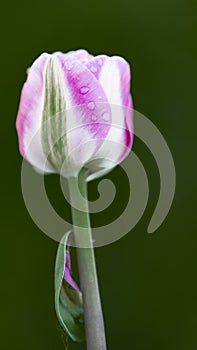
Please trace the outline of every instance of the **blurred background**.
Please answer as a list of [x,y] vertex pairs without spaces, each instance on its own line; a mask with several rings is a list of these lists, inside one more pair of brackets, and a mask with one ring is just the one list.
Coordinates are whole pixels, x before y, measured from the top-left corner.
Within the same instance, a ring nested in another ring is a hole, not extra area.
[[[175,198],[170,212],[162,226],[152,235],[147,234],[147,227],[155,207],[159,193],[159,174],[154,158],[144,144],[136,136],[133,149],[141,160],[148,174],[150,190],[149,202],[143,217],[134,229],[122,239],[113,244],[96,249],[96,253],[101,293],[105,319],[108,349],[159,350],[197,350],[197,281],[196,277],[197,261],[197,241],[195,217],[196,194],[196,163],[195,159],[196,123],[197,47],[196,41],[197,31],[196,19],[197,13],[197,3],[193,0],[133,0],[95,1],[37,0],[31,1],[17,0],[1,4],[1,85],[1,229],[1,295],[0,299],[1,321],[0,347],[5,350],[51,350],[64,348],[57,325],[53,302],[53,272],[57,243],[41,232],[33,222],[26,209],[22,197],[20,184],[21,158],[18,151],[15,123],[21,88],[26,78],[26,70],[38,55],[44,51],[51,52],[58,50],[66,52],[72,49],[85,48],[93,54],[105,53],[109,55],[120,55],[126,58],[132,67],[132,92],[135,108],[149,118],[161,131],[171,150],[175,163],[177,175],[177,185]],[[117,196],[112,208],[104,211],[102,218],[96,215],[91,218],[96,225],[105,218],[109,222],[118,216],[128,199],[128,185],[118,166],[108,177],[113,180],[117,188]],[[51,176],[46,179],[50,199],[57,211],[63,216],[68,208],[62,198],[57,176]],[[85,344],[76,344],[69,341],[69,350],[85,349]],[[97,197],[97,180],[90,185],[92,199]]]

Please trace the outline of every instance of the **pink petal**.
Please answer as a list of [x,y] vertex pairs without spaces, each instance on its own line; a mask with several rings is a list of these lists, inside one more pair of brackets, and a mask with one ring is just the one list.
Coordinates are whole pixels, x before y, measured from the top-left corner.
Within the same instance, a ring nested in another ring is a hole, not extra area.
[[[102,64],[97,77],[104,91],[111,106],[112,114],[112,125],[105,141],[97,153],[98,157],[106,159],[100,162],[100,167],[103,168],[110,166],[107,161],[107,157],[111,161],[111,168],[114,161],[114,166],[122,161],[128,154],[131,148],[133,139],[132,102],[130,92],[130,68],[127,62],[123,58],[114,56],[115,57],[102,58]],[[99,172],[89,176],[87,180],[91,180],[101,175]]]
[[123,141],[126,147],[125,149],[118,160],[119,160],[120,163],[128,154],[129,153],[132,146],[134,133],[133,124],[133,105],[132,98],[130,92],[131,77],[130,76],[130,68],[128,64],[123,58],[115,57],[113,58],[116,59],[120,74],[120,85],[121,93],[122,105],[125,107],[124,112],[124,133],[123,137],[124,137]]
[[85,63],[92,59],[93,57],[89,52],[83,49],[79,49],[75,51],[71,51],[66,54],[62,54],[65,55],[63,56],[68,55],[66,56],[72,60],[76,60],[76,61],[81,63]]
[[[87,69],[85,65],[74,59],[71,59],[73,55],[68,56],[63,54],[56,54],[61,64],[65,77],[65,96],[67,107],[67,115],[66,119],[67,125],[66,129],[68,140],[68,147],[71,152],[77,148],[77,151],[72,154],[72,159],[77,167],[81,166],[91,158],[101,146],[111,126],[111,110],[108,101],[101,85],[94,75]],[[108,122],[107,124],[104,118],[107,114],[108,118]],[[102,97],[102,103],[100,103],[100,97]]]
[[18,132],[19,142],[20,151],[23,157],[27,159],[30,163],[38,168],[43,170],[44,166],[46,171],[53,172],[54,170],[48,162],[46,162],[45,155],[42,148],[41,135],[42,113],[43,103],[44,83],[43,78],[44,72],[48,59],[51,55],[44,53],[38,57],[29,70],[27,80],[23,87],[21,97],[19,109],[17,117],[16,126]]

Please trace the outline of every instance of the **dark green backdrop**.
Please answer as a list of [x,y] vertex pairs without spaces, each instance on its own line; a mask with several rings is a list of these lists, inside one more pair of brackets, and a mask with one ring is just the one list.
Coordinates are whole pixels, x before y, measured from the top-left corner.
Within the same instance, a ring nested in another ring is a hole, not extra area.
[[[145,166],[150,181],[150,194],[148,206],[140,223],[125,237],[112,245],[96,249],[96,253],[109,349],[156,350],[197,350],[197,284],[196,279],[197,259],[196,255],[197,245],[196,226],[194,222],[196,159],[195,151],[196,125],[197,47],[196,43],[197,29],[196,23],[197,5],[195,0],[153,0],[85,1],[41,0],[29,1],[19,0],[10,2],[2,2],[0,27],[1,37],[1,172],[1,294],[0,301],[1,329],[0,348],[6,350],[48,350],[63,349],[56,324],[53,303],[53,266],[57,244],[42,233],[35,225],[28,214],[21,195],[20,180],[21,157],[19,155],[15,127],[15,122],[21,87],[26,77],[26,69],[42,51],[52,52],[58,50],[67,51],[78,48],[85,48],[94,54],[102,53],[124,56],[132,65],[132,90],[135,108],[150,118],[162,132],[170,147],[174,158],[177,174],[177,186],[175,199],[168,217],[155,234],[147,235],[147,227],[157,201],[159,190],[159,177],[155,161],[143,143],[136,139],[134,146],[134,150]],[[64,214],[64,201],[59,195],[58,179],[55,175],[46,180],[50,183],[54,204],[60,212]],[[109,177],[114,178],[121,193],[122,203],[126,194],[125,181],[117,168]],[[112,219],[120,211],[120,199],[105,215]],[[83,349],[84,346],[70,343],[69,350]],[[96,183],[91,183],[91,191],[96,194]]]

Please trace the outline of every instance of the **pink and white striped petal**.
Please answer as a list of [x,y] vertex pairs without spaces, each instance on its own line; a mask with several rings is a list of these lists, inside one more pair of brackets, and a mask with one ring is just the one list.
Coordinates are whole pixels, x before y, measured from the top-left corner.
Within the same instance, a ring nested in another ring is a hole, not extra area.
[[44,74],[46,65],[50,56],[49,54],[43,53],[33,64],[28,71],[28,75],[27,80],[23,87],[22,92],[19,109],[17,117],[16,125],[18,133],[19,139],[19,143],[20,151],[24,158],[37,168],[42,171],[51,172],[55,172],[55,169],[46,161],[46,157],[43,150],[42,145],[41,137],[42,113],[44,98]]
[[[130,68],[127,62],[123,58],[114,56],[106,59],[102,59],[102,64],[98,75],[98,79],[106,95],[112,111],[112,125],[105,141],[95,156],[104,160],[99,161],[103,172],[106,166],[110,171],[110,165],[111,163],[111,168],[120,163],[128,154],[131,148],[133,139],[132,120],[132,102],[130,94]],[[90,180],[100,176],[100,172],[92,174],[87,178]]]
[[[72,172],[74,168],[76,172],[83,165],[98,151],[105,139],[110,129],[112,119],[110,106],[103,89],[101,85],[84,64],[82,64],[75,60],[71,60],[71,58],[62,54],[55,54],[61,64],[61,67],[65,77],[66,120],[67,143],[68,147],[67,151],[72,159]],[[105,123],[106,115],[108,118],[108,123]],[[100,96],[102,96],[102,105],[100,102]],[[69,169],[66,170],[69,177],[69,170]]]

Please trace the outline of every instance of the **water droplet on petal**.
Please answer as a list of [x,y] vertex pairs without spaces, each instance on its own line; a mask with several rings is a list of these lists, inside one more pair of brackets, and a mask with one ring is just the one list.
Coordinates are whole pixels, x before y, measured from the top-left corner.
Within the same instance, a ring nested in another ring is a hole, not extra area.
[[89,92],[89,88],[85,86],[84,86],[80,88],[80,93],[84,95],[88,93]]
[[64,63],[65,68],[70,71],[73,67],[73,63],[68,61]]
[[110,118],[110,114],[107,112],[105,112],[102,116],[102,117],[105,121],[109,121]]
[[98,120],[97,119],[96,115],[92,115],[91,119],[94,121]]
[[95,66],[91,66],[90,68],[91,72],[95,73],[96,71],[97,73],[97,68]]
[[102,96],[98,96],[98,99],[102,99]]
[[90,110],[93,110],[95,108],[95,104],[92,100],[92,102],[89,102],[88,105],[87,105]]

